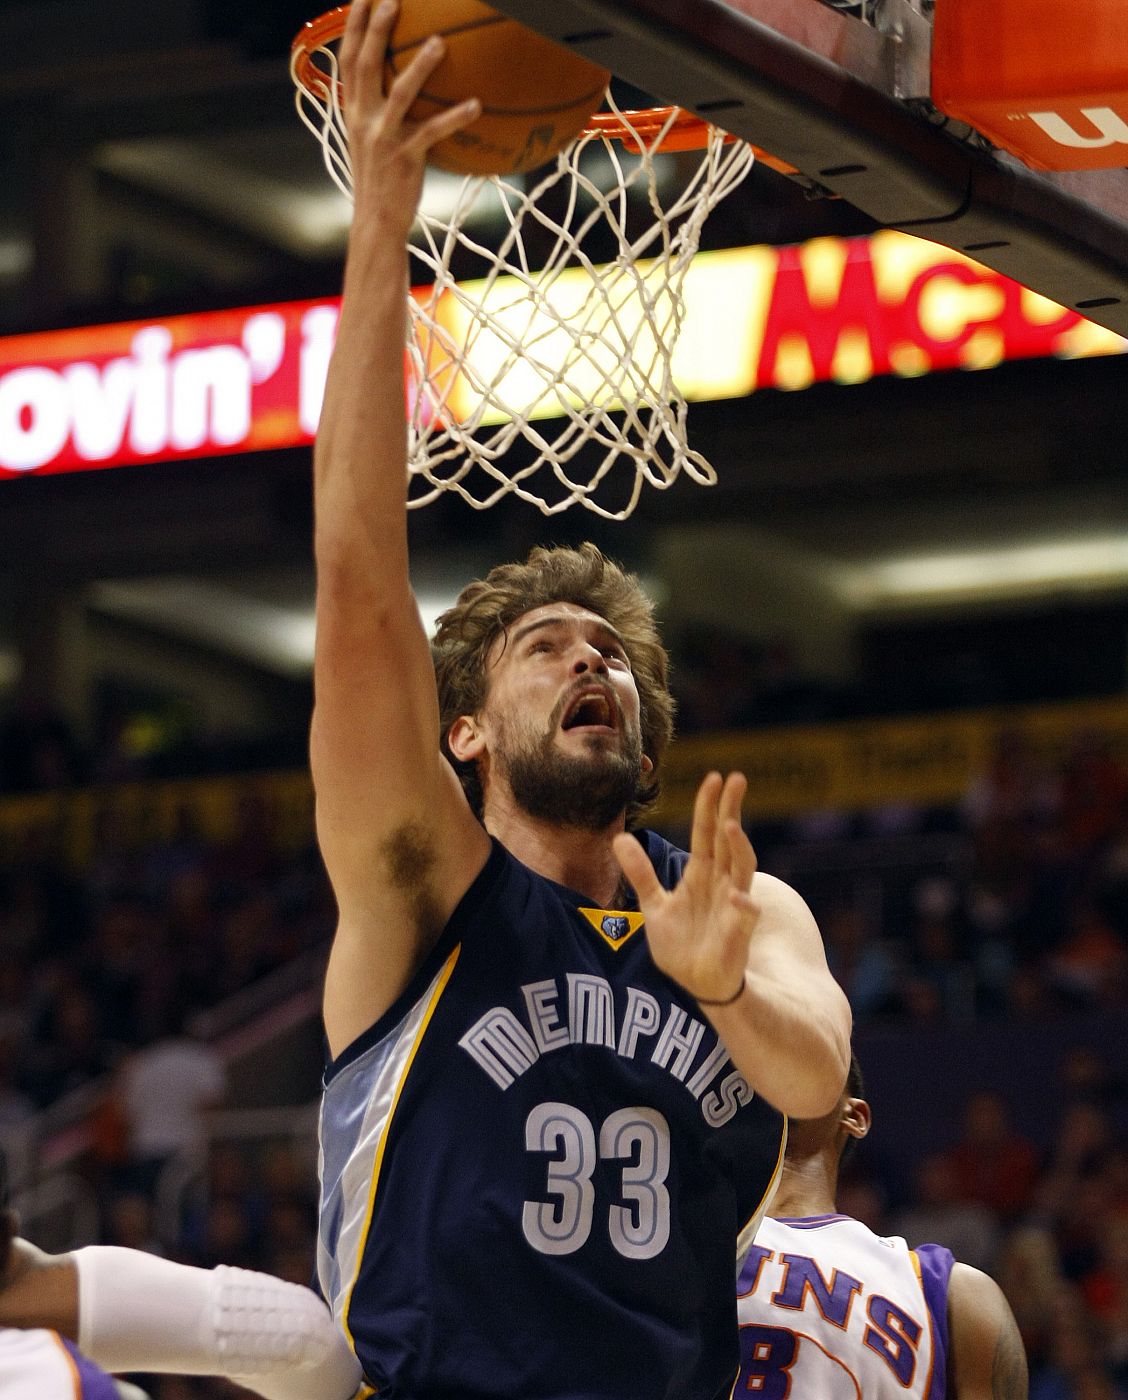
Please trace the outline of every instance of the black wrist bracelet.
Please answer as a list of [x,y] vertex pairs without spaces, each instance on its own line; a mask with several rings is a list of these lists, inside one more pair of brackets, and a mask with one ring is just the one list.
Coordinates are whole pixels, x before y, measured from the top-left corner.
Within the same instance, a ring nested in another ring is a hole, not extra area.
[[710,1000],[699,997],[695,998],[699,1005],[709,1007],[725,1007],[734,1004],[739,998],[745,989],[746,984],[744,979],[742,978],[740,985],[736,992],[730,998],[723,1000]]

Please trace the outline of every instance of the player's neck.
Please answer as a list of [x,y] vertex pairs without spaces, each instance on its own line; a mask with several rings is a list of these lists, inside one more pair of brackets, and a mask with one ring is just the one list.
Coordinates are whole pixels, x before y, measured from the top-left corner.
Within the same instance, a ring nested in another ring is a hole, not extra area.
[[774,1218],[801,1218],[835,1213],[837,1178],[835,1165],[825,1153],[797,1160],[786,1160],[779,1185],[767,1212]]
[[591,831],[544,822],[531,817],[511,801],[487,801],[484,822],[487,830],[503,844],[510,853],[539,874],[586,896],[597,906],[615,908],[621,904],[622,875],[611,845],[613,836],[625,828],[625,817],[605,829]]

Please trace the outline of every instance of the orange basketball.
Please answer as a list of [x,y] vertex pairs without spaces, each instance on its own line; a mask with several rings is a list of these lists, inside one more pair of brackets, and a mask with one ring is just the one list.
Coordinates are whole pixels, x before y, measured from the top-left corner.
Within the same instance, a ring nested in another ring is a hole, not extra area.
[[484,106],[479,120],[433,148],[428,159],[437,167],[463,174],[513,174],[544,164],[581,132],[592,113],[600,107],[611,76],[607,71],[476,0],[401,0],[400,12],[392,34],[386,61],[385,85],[412,59],[419,45],[434,33],[444,37],[447,51],[408,115],[420,121],[468,98],[478,97]]

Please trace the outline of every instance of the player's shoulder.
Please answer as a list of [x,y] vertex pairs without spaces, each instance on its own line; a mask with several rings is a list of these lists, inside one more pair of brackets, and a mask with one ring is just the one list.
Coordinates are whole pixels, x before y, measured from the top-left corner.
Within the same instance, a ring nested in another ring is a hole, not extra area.
[[947,1297],[947,1316],[950,1346],[949,1376],[951,1392],[957,1394],[990,1394],[1004,1400],[1025,1400],[1029,1392],[1028,1371],[1023,1341],[1012,1310],[1000,1286],[984,1272],[963,1263],[956,1263],[952,1268]]

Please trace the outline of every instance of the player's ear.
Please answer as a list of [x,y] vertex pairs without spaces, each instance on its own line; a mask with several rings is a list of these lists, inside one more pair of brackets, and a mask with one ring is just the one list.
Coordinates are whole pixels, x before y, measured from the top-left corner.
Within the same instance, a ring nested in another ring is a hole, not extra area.
[[870,1107],[867,1101],[861,1098],[847,1097],[844,1101],[840,1118],[840,1125],[847,1135],[859,1140],[867,1136],[873,1123]]
[[641,759],[641,766],[643,774],[647,775],[654,771],[655,766],[653,761],[643,752]]
[[472,762],[481,757],[485,750],[486,741],[481,729],[473,716],[462,715],[452,724],[447,737],[448,746],[453,757],[460,762]]

